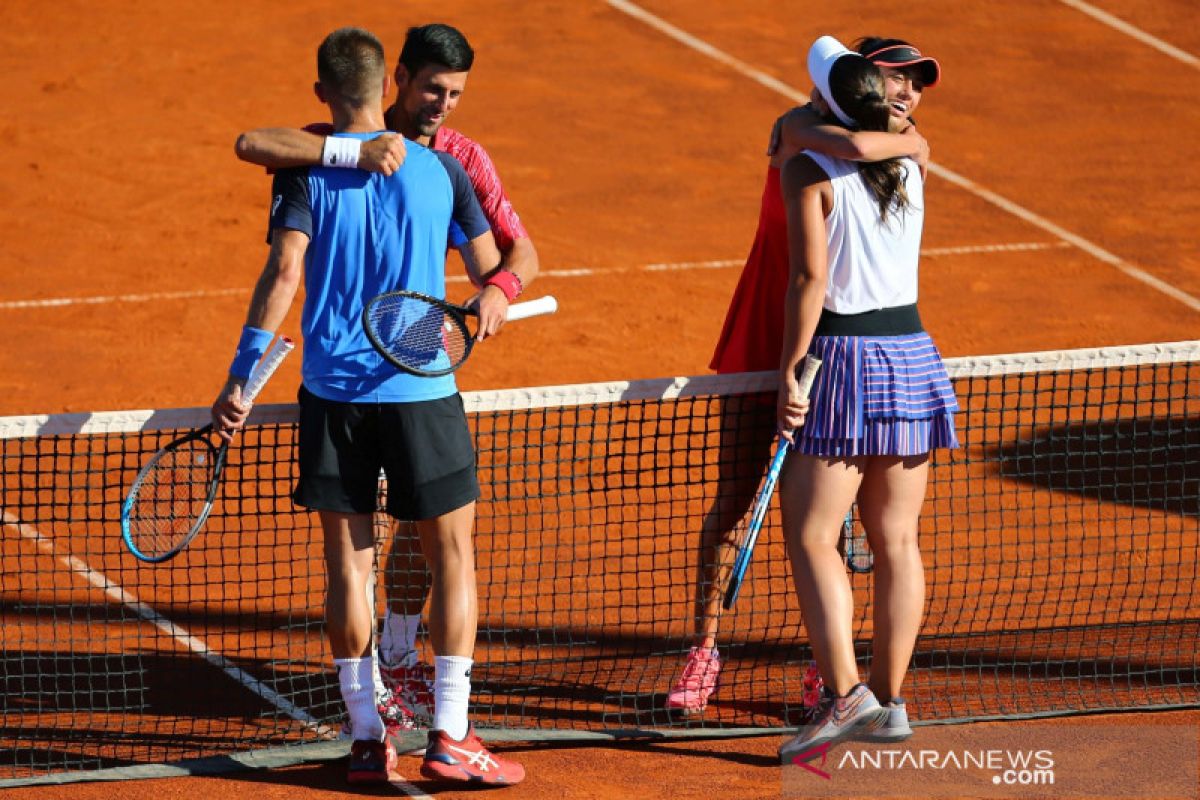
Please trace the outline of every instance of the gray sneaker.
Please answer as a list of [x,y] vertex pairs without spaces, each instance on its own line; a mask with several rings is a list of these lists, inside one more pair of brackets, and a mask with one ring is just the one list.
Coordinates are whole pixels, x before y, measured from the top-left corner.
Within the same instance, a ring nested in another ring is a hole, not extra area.
[[814,723],[801,728],[795,736],[780,747],[778,753],[782,764],[792,764],[795,758],[824,745],[831,745],[859,736],[864,729],[883,725],[890,715],[889,710],[882,707],[866,685],[859,683],[845,696],[834,699],[825,714]]
[[911,737],[913,733],[909,723],[905,702],[903,698],[893,698],[885,707],[888,713],[887,717],[880,723],[861,732],[856,738],[861,741],[868,742],[898,742],[903,741]]

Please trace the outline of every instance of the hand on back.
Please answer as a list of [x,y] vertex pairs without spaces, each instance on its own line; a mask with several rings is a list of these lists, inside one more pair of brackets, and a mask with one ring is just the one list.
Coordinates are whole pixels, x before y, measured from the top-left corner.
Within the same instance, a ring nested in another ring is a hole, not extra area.
[[358,167],[367,171],[380,173],[386,176],[390,176],[401,167],[405,159],[406,147],[404,137],[395,133],[385,133],[375,138],[367,141],[361,145],[358,163]]
[[923,180],[927,175],[928,166],[930,157],[930,150],[928,142],[917,130],[916,125],[910,124],[900,132],[904,135],[915,137],[918,141],[919,151],[914,157],[918,164]]

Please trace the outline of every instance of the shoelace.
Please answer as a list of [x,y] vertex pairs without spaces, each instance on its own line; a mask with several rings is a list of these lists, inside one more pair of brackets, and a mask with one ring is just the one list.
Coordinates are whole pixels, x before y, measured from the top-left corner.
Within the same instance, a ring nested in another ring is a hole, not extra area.
[[681,676],[681,682],[685,688],[690,690],[695,689],[702,688],[706,678],[712,668],[712,661],[700,658],[688,659],[688,661]]

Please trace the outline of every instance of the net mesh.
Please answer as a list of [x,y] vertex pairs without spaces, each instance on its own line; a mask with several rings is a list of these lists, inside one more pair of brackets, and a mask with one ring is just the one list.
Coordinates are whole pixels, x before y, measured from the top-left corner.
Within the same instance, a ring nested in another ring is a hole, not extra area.
[[[204,532],[179,557],[158,566],[139,563],[121,545],[117,521],[128,484],[155,450],[206,419],[198,409],[0,419],[3,536],[0,540],[0,774],[10,778],[193,758],[333,738],[343,708],[323,633],[324,580],[319,529],[290,499],[296,457],[295,408],[263,405],[230,453],[222,489]],[[960,402],[960,450],[936,453],[920,529],[929,587],[924,624],[905,692],[914,719],[932,721],[1200,705],[1200,343],[1189,343],[948,361]],[[729,447],[770,419],[771,374],[751,374],[467,394],[484,495],[476,525],[481,613],[471,712],[480,726],[543,730],[780,728],[798,722],[803,674],[811,656],[784,554],[776,508],[767,518],[740,600],[720,621],[721,686],[703,715],[683,720],[663,708],[693,639],[699,531],[726,489],[721,476],[738,471],[760,476],[770,445]],[[850,574],[856,601],[855,640],[864,671],[870,667],[873,572]],[[390,548],[391,524],[379,519],[381,549]]]

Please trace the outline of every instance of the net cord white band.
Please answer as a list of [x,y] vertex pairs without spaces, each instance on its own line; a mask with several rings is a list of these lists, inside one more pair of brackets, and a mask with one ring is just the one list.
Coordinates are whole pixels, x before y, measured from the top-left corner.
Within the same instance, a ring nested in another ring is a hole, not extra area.
[[[712,395],[776,391],[777,371],[755,372],[523,388],[463,393],[467,413],[563,406],[575,406],[643,400],[665,400]],[[951,379],[1039,372],[1054,372],[1200,361],[1200,339],[1179,342],[945,359],[945,364]],[[183,408],[0,417],[0,439],[31,437],[41,435],[100,434],[198,427],[211,416],[209,408]],[[270,404],[254,407],[248,424],[289,424],[298,421],[296,404]]]

